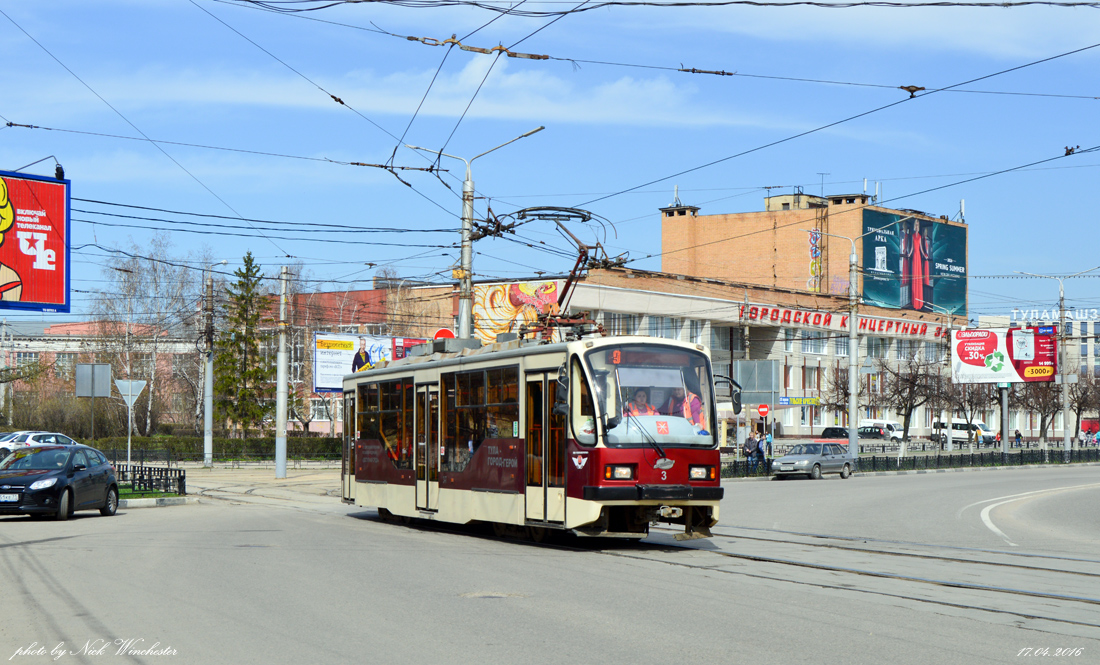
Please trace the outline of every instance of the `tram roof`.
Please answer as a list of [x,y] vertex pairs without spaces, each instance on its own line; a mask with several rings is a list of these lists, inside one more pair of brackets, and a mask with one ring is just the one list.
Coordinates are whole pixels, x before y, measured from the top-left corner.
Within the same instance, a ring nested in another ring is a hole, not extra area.
[[492,343],[476,348],[468,348],[453,352],[441,352],[411,356],[381,363],[369,370],[344,376],[344,380],[406,372],[411,370],[428,369],[542,355],[547,355],[566,352],[571,345],[589,348],[614,344],[646,342],[706,351],[702,345],[662,338],[643,336],[610,336],[606,337],[586,337],[576,341],[545,343],[537,340],[516,340]]

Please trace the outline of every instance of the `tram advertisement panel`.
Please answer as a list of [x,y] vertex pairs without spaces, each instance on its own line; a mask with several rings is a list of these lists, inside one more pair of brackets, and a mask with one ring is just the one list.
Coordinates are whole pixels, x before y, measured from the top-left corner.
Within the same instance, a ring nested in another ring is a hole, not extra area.
[[69,274],[70,250],[69,181],[0,171],[0,308],[56,312],[70,312]]
[[1052,382],[1057,372],[1057,326],[1041,326],[1024,328],[969,330],[954,331],[951,342],[952,365],[952,381],[956,383],[997,383]]
[[398,338],[361,334],[337,334],[315,333],[313,349],[313,392],[318,393],[341,393],[343,376],[370,368],[375,363],[403,358],[410,347],[423,343],[424,339]]
[[557,281],[544,281],[542,282],[521,282],[505,284],[475,285],[473,297],[474,333],[483,343],[493,343],[499,333],[515,332],[524,324],[530,325],[536,322],[539,315],[551,313],[556,309],[559,295],[559,286]]
[[862,246],[863,298],[865,303],[887,308],[966,315],[967,228],[963,226],[864,209]]

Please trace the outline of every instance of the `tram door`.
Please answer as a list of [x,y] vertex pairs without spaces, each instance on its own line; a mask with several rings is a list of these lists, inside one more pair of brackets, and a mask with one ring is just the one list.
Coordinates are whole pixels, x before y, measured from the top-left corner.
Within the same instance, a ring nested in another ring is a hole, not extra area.
[[529,375],[527,379],[525,397],[526,465],[526,519],[536,521],[565,522],[565,437],[564,428],[565,416],[552,414],[554,377],[549,375]]
[[355,455],[356,423],[355,392],[348,392],[343,394],[343,426],[342,495],[344,500],[355,500],[355,470],[356,466]]
[[439,394],[437,385],[422,385],[416,387],[415,432],[416,448],[416,505],[419,510],[438,510],[439,436]]

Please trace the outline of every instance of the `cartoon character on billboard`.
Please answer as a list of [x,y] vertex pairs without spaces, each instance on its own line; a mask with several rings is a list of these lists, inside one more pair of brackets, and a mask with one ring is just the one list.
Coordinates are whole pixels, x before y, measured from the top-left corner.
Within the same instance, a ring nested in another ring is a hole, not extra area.
[[[10,266],[0,263],[0,299],[7,301],[17,301],[21,300],[22,284],[19,274]],[[15,216],[15,212],[8,194],[8,188],[5,180],[0,177],[0,245],[2,245],[7,234],[12,228]]]

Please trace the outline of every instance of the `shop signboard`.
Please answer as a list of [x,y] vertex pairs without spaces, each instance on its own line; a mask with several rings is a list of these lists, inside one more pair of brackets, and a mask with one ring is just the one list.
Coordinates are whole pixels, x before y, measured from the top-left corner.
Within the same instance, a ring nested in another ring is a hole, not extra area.
[[988,329],[971,329],[954,331],[951,341],[952,366],[952,381],[956,383],[992,383],[1050,382],[1054,380],[1057,373],[1057,326],[1052,326]]

